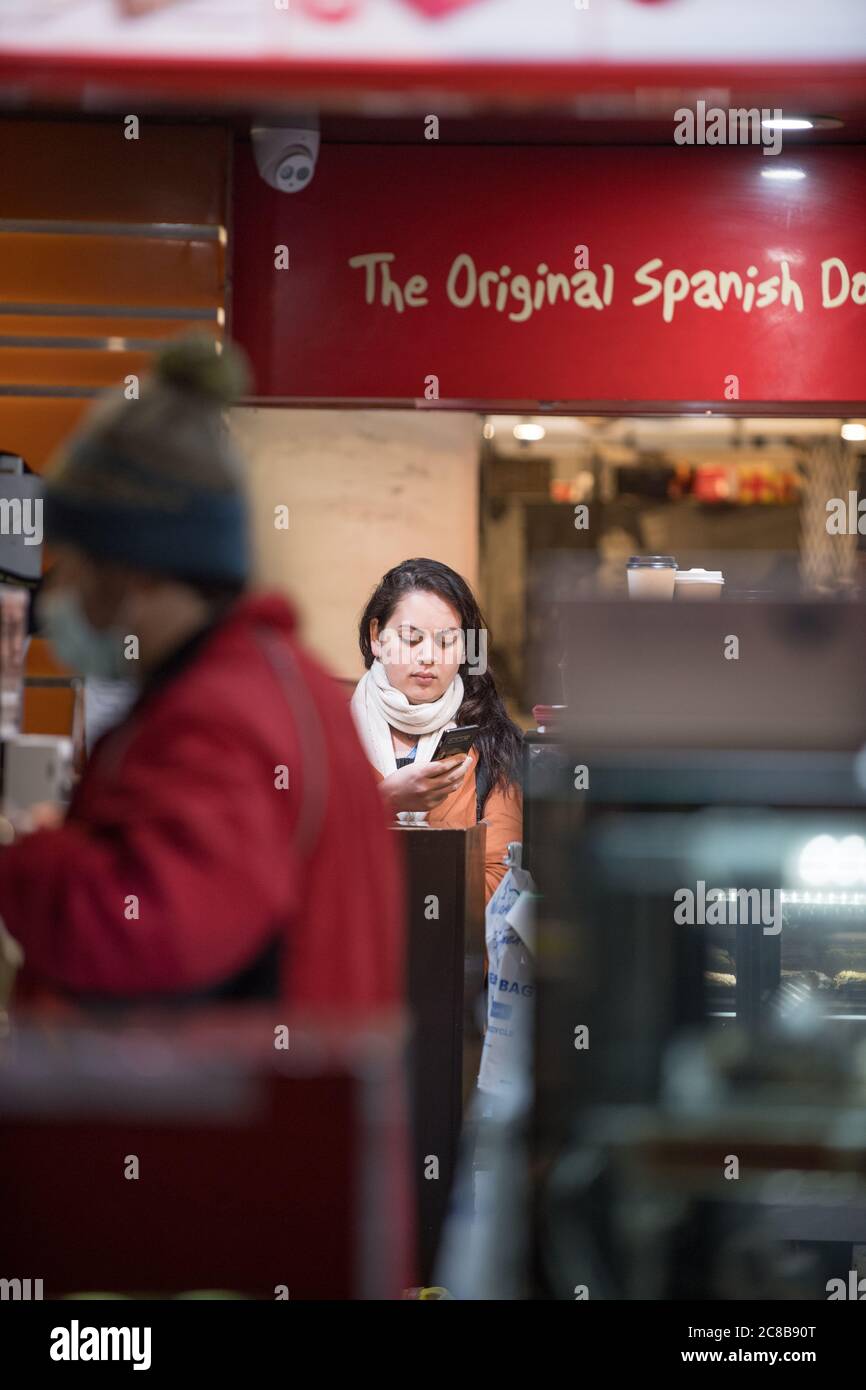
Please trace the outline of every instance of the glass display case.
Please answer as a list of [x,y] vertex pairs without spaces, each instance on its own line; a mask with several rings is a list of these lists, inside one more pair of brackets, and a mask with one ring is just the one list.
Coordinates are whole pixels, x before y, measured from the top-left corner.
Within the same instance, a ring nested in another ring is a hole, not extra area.
[[[557,917],[586,927],[589,902],[596,893],[609,904],[601,909],[607,932],[633,931],[634,920],[660,919],[660,936],[688,926],[682,952],[700,959],[700,999],[682,1003],[683,1012],[754,1023],[769,1009],[792,1008],[807,1001],[830,1020],[866,1023],[866,764],[846,754],[588,753],[553,735],[529,734],[525,750],[525,863],[541,886],[567,894],[557,907]],[[629,924],[612,921],[613,904],[630,897]]]
[[533,1191],[533,1257],[540,1297],[569,1298],[579,1285],[607,1298],[825,1298],[829,1280],[859,1266],[866,1239],[866,781],[857,757],[840,753],[590,752],[554,736],[530,736],[525,749],[525,860],[539,888],[534,1070],[530,1144]]

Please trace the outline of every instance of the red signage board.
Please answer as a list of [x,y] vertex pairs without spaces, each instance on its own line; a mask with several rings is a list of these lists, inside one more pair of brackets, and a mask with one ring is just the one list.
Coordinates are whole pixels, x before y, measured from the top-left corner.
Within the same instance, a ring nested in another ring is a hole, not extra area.
[[235,181],[233,333],[252,356],[258,398],[580,405],[615,408],[627,403],[739,409],[756,404],[779,408],[852,406],[866,400],[866,154],[862,147],[786,148],[774,155],[755,147],[586,148],[439,146],[432,142],[413,147],[323,146],[313,181],[303,193],[287,195],[264,185],[246,148],[239,150]]

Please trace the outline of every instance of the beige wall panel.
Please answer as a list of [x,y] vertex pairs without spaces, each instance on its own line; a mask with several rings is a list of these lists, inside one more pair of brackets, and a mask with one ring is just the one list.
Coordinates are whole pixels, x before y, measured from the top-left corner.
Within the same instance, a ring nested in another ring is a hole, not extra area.
[[[439,559],[460,571],[475,588],[478,574],[478,471],[480,420],[474,415],[417,411],[309,410],[241,407],[231,411],[231,425],[249,463],[259,579],[286,591],[299,606],[309,644],[339,677],[356,678],[362,671],[355,633],[358,617],[375,582],[392,565],[417,554]],[[281,503],[289,507],[291,528],[285,532],[274,527],[274,508]]]

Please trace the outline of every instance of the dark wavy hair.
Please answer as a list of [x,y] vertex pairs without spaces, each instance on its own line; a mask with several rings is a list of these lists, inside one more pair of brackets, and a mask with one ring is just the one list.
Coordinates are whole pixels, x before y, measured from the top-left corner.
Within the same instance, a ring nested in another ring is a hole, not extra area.
[[[486,630],[484,619],[470,587],[458,573],[441,562],[425,558],[414,558],[403,562],[386,573],[368,601],[359,623],[359,643],[366,669],[374,662],[370,636],[370,623],[377,619],[379,631],[386,627],[399,601],[407,594],[419,590],[435,594],[449,604],[458,612],[464,634]],[[464,689],[464,698],[456,717],[457,725],[480,725],[480,731],[475,745],[484,782],[488,791],[520,782],[522,733],[509,717],[489,668],[482,674],[472,674],[465,661],[460,668]]]

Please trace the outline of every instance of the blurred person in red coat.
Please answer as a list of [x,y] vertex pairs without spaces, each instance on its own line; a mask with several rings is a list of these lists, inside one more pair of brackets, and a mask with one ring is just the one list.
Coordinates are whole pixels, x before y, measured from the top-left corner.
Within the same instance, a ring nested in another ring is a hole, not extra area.
[[392,1005],[402,998],[402,898],[394,838],[340,687],[299,644],[291,607],[278,595],[248,595],[248,521],[240,460],[233,449],[221,410],[243,388],[245,366],[237,351],[194,338],[167,347],[136,400],[114,399],[98,407],[66,449],[45,490],[45,524],[55,563],[41,603],[41,627],[63,661],[86,676],[135,679],[139,695],[127,717],[96,742],[63,822],[51,828],[37,815],[32,832],[0,853],[0,917],[25,954],[21,984],[89,1002],[277,1000],[299,1010],[321,1009],[354,1016]]

